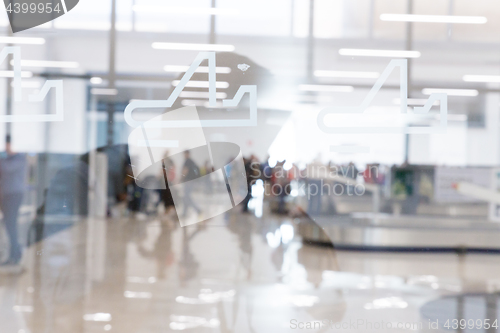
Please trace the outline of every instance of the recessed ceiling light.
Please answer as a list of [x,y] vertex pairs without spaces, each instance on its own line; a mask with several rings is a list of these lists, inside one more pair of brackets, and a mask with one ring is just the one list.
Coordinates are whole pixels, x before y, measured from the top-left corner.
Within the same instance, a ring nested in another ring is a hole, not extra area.
[[94,84],[101,84],[103,81],[103,79],[99,77],[92,77],[90,80],[91,83]]
[[220,44],[207,44],[185,43],[170,43],[156,42],[152,44],[153,49],[170,50],[181,50],[204,51],[230,52],[235,50],[234,45]]
[[500,76],[496,75],[466,75],[463,77],[463,81],[470,82],[475,82],[494,83],[500,83]]
[[472,89],[448,89],[430,88],[426,88],[421,91],[425,95],[430,95],[436,93],[444,93],[450,96],[458,96],[473,97],[478,96],[478,90]]
[[380,57],[403,58],[419,58],[422,54],[418,51],[394,50],[384,50],[362,49],[340,49],[339,52],[340,55],[351,56],[361,56]]
[[[186,72],[189,68],[190,66],[171,65],[167,65],[165,66],[164,67],[164,71],[169,72],[179,73]],[[216,73],[224,74],[228,74],[232,72],[230,67],[216,67]],[[195,71],[195,72],[200,73],[208,73],[210,67],[206,66],[199,66]]]
[[[51,68],[78,68],[80,63],[76,62],[64,61],[53,61],[31,60],[21,60],[21,66],[26,67],[30,67]],[[13,61],[11,61],[11,65],[15,65]]]
[[[13,78],[14,76],[14,71],[2,70],[0,70],[0,77],[7,78]],[[24,78],[29,78],[33,77],[33,73],[28,71],[22,71],[21,73],[21,77]]]
[[319,77],[345,78],[377,78],[381,75],[377,72],[369,72],[347,71],[339,71],[321,70],[318,70],[314,71],[314,76]]
[[[208,99],[210,94],[209,92],[195,91],[182,91],[179,96],[179,97],[184,98],[204,98]],[[225,99],[227,96],[227,94],[223,92],[217,92],[216,94],[216,98],[219,99]]]
[[91,90],[91,94],[96,95],[104,95],[113,96],[118,94],[118,90],[117,89],[103,88],[92,88]]
[[[188,81],[185,87],[202,88],[209,88],[209,81]],[[216,88],[220,88],[224,89],[229,87],[229,83],[227,82],[221,81],[217,81],[216,84]],[[173,87],[178,85],[180,81],[175,79],[172,83]]]
[[426,15],[404,14],[383,14],[379,16],[382,21],[405,22],[411,22],[434,23],[446,23],[469,24],[484,24],[488,21],[486,17],[480,16],[463,16],[441,15]]
[[46,42],[44,38],[30,37],[16,37],[0,36],[0,43],[5,44],[11,43],[12,44],[25,44],[38,45],[42,45]]
[[329,85],[319,85],[305,84],[301,84],[303,85],[299,85],[299,90],[304,91],[326,92],[351,92],[354,90],[354,86]]
[[132,7],[135,12],[140,13],[158,13],[165,14],[163,13],[172,14],[177,14],[200,15],[238,15],[240,10],[227,8],[191,7],[180,7],[158,6],[136,5]]

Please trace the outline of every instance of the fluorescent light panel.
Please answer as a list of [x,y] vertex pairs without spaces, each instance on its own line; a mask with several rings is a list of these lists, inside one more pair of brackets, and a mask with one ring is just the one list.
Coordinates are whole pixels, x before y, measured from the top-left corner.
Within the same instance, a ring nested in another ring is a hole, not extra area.
[[449,96],[458,96],[473,97],[478,96],[478,90],[472,89],[440,89],[430,88],[426,88],[421,91],[425,95],[430,95],[434,93],[445,93]]
[[191,105],[198,106],[204,106],[205,102],[206,101],[200,100],[185,99],[181,101],[181,105],[186,106],[193,106]]
[[151,45],[155,49],[170,50],[181,50],[204,51],[210,51],[227,52],[231,52],[235,50],[234,45],[222,44],[208,44],[186,43],[172,43],[155,42]]
[[114,96],[118,94],[118,90],[116,89],[98,88],[92,88],[91,90],[91,94],[96,95],[103,95]]
[[304,91],[326,92],[352,92],[355,88],[352,86],[329,85],[319,85],[305,84],[301,84],[303,85],[299,85],[299,90]]
[[[421,106],[426,104],[427,103],[427,99],[418,99],[408,98],[407,101],[408,106]],[[402,104],[401,103],[401,99],[400,98],[397,98],[393,99],[393,104],[398,105]],[[436,101],[432,104],[435,105],[440,105],[440,101]]]
[[[21,66],[26,67],[52,68],[77,68],[79,67],[79,63],[75,62],[65,61],[52,61],[32,60],[21,60]],[[11,65],[15,65],[13,61],[11,61]]]
[[[203,98],[208,99],[210,94],[209,93],[209,92],[189,91],[183,91],[180,93],[180,97],[183,98]],[[223,92],[217,92],[216,94],[216,98],[219,99],[225,99],[227,96],[227,94]]]
[[158,13],[165,14],[163,13],[172,14],[178,14],[201,15],[238,15],[240,10],[234,9],[225,8],[193,7],[176,7],[158,6],[136,5],[133,6],[133,10],[138,13]]
[[403,22],[411,22],[434,23],[446,23],[469,24],[484,24],[488,21],[486,17],[480,16],[459,16],[437,15],[426,15],[404,14],[383,14],[379,16],[382,21]]
[[[188,81],[185,87],[200,88],[209,88],[209,81]],[[217,81],[216,84],[216,88],[220,88],[224,89],[229,87],[229,83],[227,82],[221,81]],[[178,85],[180,81],[175,79],[172,83],[173,87]]]
[[[41,83],[40,81],[29,81],[23,80],[21,84],[21,87],[24,88],[31,88],[35,89],[40,88],[42,84]],[[15,85],[13,81],[11,83],[12,88],[13,87],[15,86]]]
[[369,72],[347,71],[339,71],[321,70],[318,70],[314,71],[314,76],[319,77],[345,78],[377,78],[381,75],[377,72]]
[[468,82],[475,82],[494,83],[500,83],[500,75],[494,76],[496,75],[466,75],[463,77],[463,81]]
[[361,56],[380,57],[403,58],[419,58],[422,54],[418,51],[393,50],[385,50],[363,49],[340,49],[339,52],[340,55],[351,56]]
[[[5,78],[13,78],[14,76],[14,71],[0,70],[0,77]],[[28,71],[22,71],[21,73],[21,77],[24,78],[31,78],[33,75],[33,73]]]
[[[167,65],[164,67],[164,71],[169,72],[173,72],[177,73],[186,72],[189,68],[190,66],[171,65]],[[216,67],[216,73],[224,74],[228,74],[232,72],[230,67]],[[195,72],[200,73],[208,73],[210,67],[206,66],[199,66],[195,71]]]
[[18,37],[0,36],[0,43],[5,44],[11,43],[12,44],[26,44],[37,45],[41,45],[45,44],[45,39],[43,38],[29,37]]

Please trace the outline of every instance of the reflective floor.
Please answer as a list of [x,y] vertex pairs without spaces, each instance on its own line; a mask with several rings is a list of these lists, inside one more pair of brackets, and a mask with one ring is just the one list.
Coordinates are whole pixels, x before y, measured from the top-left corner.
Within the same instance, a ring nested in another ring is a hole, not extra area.
[[[461,308],[452,297],[468,293],[493,293],[500,289],[500,255],[472,254],[375,253],[336,251],[330,247],[321,247],[303,244],[295,232],[296,228],[292,219],[266,214],[261,218],[234,211],[205,223],[183,228],[169,218],[126,217],[114,219],[88,219],[77,221],[28,248],[24,259],[25,273],[0,277],[0,331],[4,333],[51,332],[117,332],[132,333],[182,331],[203,332],[248,332],[329,331],[333,329],[357,332],[381,331],[380,325],[391,325],[391,332],[422,331],[438,331],[427,326],[438,319],[441,330],[445,319],[467,318],[492,306],[492,301],[476,297]],[[496,305],[489,312],[489,319],[496,317]],[[479,309],[472,305],[483,304]]]

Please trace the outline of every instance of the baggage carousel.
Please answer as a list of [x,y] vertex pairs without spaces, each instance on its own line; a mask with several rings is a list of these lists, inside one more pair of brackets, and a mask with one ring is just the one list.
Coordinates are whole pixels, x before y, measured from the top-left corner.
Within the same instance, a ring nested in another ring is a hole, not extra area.
[[305,217],[298,219],[298,233],[305,243],[329,246],[339,250],[368,251],[421,252],[458,252],[500,253],[500,223],[490,222],[485,219],[469,217],[465,218],[455,217],[408,215],[399,215],[364,213],[355,213],[345,216],[338,215],[315,217]]

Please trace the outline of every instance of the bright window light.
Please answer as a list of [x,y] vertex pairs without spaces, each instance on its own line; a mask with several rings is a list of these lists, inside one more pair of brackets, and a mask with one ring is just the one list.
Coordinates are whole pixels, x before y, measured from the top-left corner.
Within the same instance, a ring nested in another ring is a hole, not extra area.
[[210,51],[227,52],[231,52],[235,50],[234,45],[214,44],[206,44],[184,43],[168,43],[156,42],[152,44],[153,49],[172,50],[181,50],[204,51]]
[[355,88],[352,86],[329,85],[312,85],[302,84],[304,85],[299,85],[299,90],[304,91],[328,92],[352,92]]
[[45,44],[45,39],[43,38],[29,37],[15,37],[1,36],[0,39],[0,43],[5,44],[9,43],[16,44],[26,44],[37,45],[41,45]]
[[383,14],[379,16],[382,21],[403,22],[412,22],[435,23],[446,23],[469,24],[483,24],[487,23],[487,18],[482,16],[456,16],[434,15],[426,15],[404,14]]
[[470,82],[476,82],[495,83],[500,83],[500,76],[498,75],[466,75],[463,77],[463,81]]
[[[80,63],[76,62],[64,61],[50,61],[30,60],[21,60],[21,66],[26,67],[52,68],[78,68]],[[11,61],[11,65],[15,65],[13,61]]]
[[[209,81],[188,81],[185,87],[200,88],[209,88]],[[216,88],[220,88],[224,89],[229,87],[229,83],[227,82],[221,81],[217,81],[216,84]],[[173,87],[178,85],[180,81],[175,79],[172,83]]]
[[378,78],[380,74],[377,72],[369,72],[347,71],[339,71],[321,70],[318,70],[314,71],[314,76],[319,77],[345,78]]
[[[170,65],[166,65],[163,69],[167,72],[172,72],[177,73],[186,72],[189,68],[189,66]],[[224,74],[228,74],[232,72],[230,67],[216,67],[216,73]],[[199,66],[195,71],[195,72],[200,73],[208,73],[209,67],[207,66]]]
[[421,91],[425,95],[430,95],[436,93],[444,93],[448,95],[449,96],[458,96],[473,97],[478,96],[478,90],[470,89],[442,89],[426,88]]
[[236,9],[220,8],[212,8],[190,7],[176,7],[158,6],[136,5],[132,7],[135,12],[142,13],[178,14],[199,15],[238,15],[240,11]]
[[403,58],[419,58],[422,54],[418,51],[393,50],[384,50],[362,49],[340,49],[339,52],[340,55],[351,56],[359,56],[380,57]]

